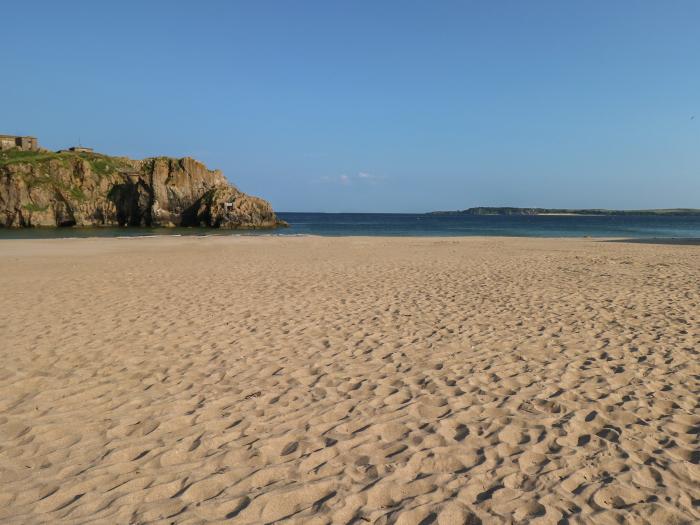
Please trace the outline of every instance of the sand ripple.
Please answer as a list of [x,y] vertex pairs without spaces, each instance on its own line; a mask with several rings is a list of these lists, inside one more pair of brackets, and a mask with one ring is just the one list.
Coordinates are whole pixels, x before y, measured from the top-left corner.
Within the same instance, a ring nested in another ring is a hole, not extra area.
[[234,238],[218,238],[4,241],[0,255],[0,518],[4,523],[204,523],[464,523],[691,523],[699,521],[700,247],[629,245],[582,240]]

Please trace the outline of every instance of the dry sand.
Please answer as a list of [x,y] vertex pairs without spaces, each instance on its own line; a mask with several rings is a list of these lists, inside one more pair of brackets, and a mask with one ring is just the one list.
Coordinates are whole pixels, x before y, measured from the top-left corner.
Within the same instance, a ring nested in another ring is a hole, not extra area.
[[0,521],[7,523],[194,523],[229,520],[234,523],[484,523],[697,523],[699,519],[700,247],[610,243],[591,240],[211,237],[187,238],[2,241],[0,247]]

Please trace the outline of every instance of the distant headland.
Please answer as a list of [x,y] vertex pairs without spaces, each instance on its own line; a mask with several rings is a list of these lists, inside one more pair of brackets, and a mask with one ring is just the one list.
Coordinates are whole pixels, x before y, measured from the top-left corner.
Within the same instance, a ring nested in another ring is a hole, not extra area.
[[205,165],[191,158],[156,157],[139,160],[96,153],[90,148],[79,146],[57,151],[41,148],[35,137],[0,135],[0,227],[16,228],[31,227],[91,227],[95,226],[198,227],[237,229],[274,228],[287,224],[277,218],[270,204],[263,199],[245,194],[227,182],[221,171],[208,169]]
[[450,211],[436,211],[428,213],[431,215],[507,215],[520,216],[553,215],[594,216],[689,216],[696,216],[700,215],[700,209],[688,208],[658,209],[626,210],[592,209],[537,208],[503,207],[473,207],[464,210]]

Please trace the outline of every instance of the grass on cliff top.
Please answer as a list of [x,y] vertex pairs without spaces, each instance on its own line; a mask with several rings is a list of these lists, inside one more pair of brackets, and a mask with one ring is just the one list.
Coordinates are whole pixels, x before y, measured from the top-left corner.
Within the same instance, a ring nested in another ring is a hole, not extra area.
[[[22,178],[29,187],[51,187],[63,194],[65,198],[78,202],[83,202],[87,198],[80,186],[64,182],[49,166],[50,161],[58,161],[65,169],[72,170],[78,161],[86,161],[90,164],[92,172],[99,178],[113,174],[117,172],[132,169],[127,159],[85,152],[22,151],[17,149],[0,151],[0,167],[16,164],[30,165],[33,169],[28,173],[20,173]],[[43,211],[38,209],[37,210],[26,208],[30,211]]]
[[99,176],[105,176],[119,171],[131,169],[127,159],[109,156],[96,153],[63,151],[59,152],[41,151],[23,151],[16,149],[0,151],[0,167],[12,164],[30,164],[34,166],[39,167],[51,161],[56,160],[61,162],[64,166],[68,166],[71,160],[81,159],[89,162],[93,172]]
[[[0,167],[12,164],[30,164],[34,166],[42,166],[54,160],[60,161],[67,168],[71,160],[81,159],[90,163],[92,171],[100,177],[121,171],[134,171],[134,162],[125,157],[116,157],[93,152],[80,152],[64,151],[56,152],[44,150],[40,151],[24,151],[17,149],[0,151]],[[153,168],[156,161],[161,160],[167,161],[172,165],[180,165],[184,159],[164,156],[144,158],[142,169],[148,170]]]
[[100,176],[108,175],[120,171],[129,170],[130,166],[126,160],[118,157],[112,157],[100,154],[80,152],[75,155],[89,162],[93,172]]
[[0,151],[0,166],[19,163],[27,163],[35,165],[44,162],[60,158],[58,153],[39,151],[24,151],[16,149]]

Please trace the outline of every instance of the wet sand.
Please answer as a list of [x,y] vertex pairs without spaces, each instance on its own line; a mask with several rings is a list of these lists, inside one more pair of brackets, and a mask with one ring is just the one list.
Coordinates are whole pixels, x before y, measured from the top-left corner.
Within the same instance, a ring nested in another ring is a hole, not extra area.
[[699,521],[700,451],[700,246],[613,243],[587,239],[442,238],[168,237],[160,238],[0,241],[0,521],[4,523],[272,523],[561,523],[690,523]]

